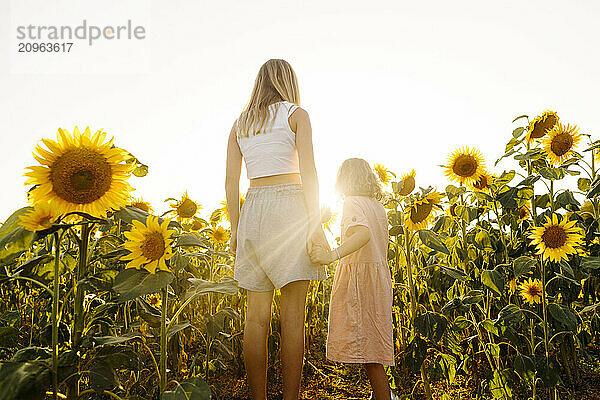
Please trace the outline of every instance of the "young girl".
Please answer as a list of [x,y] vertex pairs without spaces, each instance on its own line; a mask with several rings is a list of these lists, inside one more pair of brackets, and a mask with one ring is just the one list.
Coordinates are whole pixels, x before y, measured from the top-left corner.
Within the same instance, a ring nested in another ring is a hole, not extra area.
[[376,400],[399,399],[390,390],[388,379],[383,365],[394,365],[393,329],[392,324],[392,285],[390,271],[387,263],[388,237],[388,224],[385,209],[379,201],[381,190],[376,178],[368,163],[364,159],[352,158],[343,162],[337,174],[336,189],[344,198],[343,212],[341,224],[341,246],[329,251],[317,245],[311,251],[311,259],[316,263],[329,264],[337,260],[341,260],[336,269],[330,301],[329,320],[326,355],[328,359],[338,362],[364,364]]

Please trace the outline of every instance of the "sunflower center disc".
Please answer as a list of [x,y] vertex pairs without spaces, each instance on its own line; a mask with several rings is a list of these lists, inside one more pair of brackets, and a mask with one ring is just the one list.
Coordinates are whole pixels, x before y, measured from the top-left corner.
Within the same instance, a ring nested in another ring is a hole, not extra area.
[[157,232],[153,232],[146,235],[144,241],[141,246],[141,251],[143,256],[152,261],[156,260],[163,256],[165,250],[165,246],[164,239],[161,233]]
[[476,172],[478,164],[476,158],[471,155],[463,154],[458,156],[453,165],[453,172],[457,175],[464,177],[471,177]]
[[415,178],[411,176],[410,176],[405,179],[404,179],[402,187],[399,192],[400,195],[404,196],[409,194],[414,190],[415,186]]
[[59,197],[68,202],[78,204],[86,204],[91,203],[100,198],[110,190],[112,179],[112,173],[110,165],[102,155],[96,152],[86,148],[78,148],[67,152],[57,159],[55,163],[51,166],[50,178],[52,182],[54,193]]
[[533,285],[529,285],[526,289],[526,294],[532,298],[535,298],[541,295],[541,292],[536,285],[532,284]]
[[551,115],[534,125],[531,137],[536,139],[542,137],[546,134],[548,130],[550,130],[555,126],[558,121],[556,117]]
[[571,135],[567,133],[561,133],[556,136],[552,139],[551,148],[552,152],[557,156],[561,156],[567,153],[571,148],[573,144],[573,139]]
[[185,218],[189,218],[193,217],[196,213],[197,209],[197,206],[192,200],[186,199],[177,207],[177,212],[179,216]]
[[563,246],[566,242],[567,237],[566,233],[562,227],[556,226],[549,226],[542,235],[542,239],[546,247],[553,249],[559,248]]
[[432,210],[432,204],[431,204],[427,202],[427,203],[420,204],[411,210],[410,218],[413,223],[416,224],[420,223],[425,220],[429,215]]

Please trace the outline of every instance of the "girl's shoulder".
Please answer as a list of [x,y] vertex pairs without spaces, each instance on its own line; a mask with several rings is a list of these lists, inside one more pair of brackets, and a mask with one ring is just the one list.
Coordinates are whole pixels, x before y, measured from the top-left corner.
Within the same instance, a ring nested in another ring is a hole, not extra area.
[[351,196],[346,196],[344,199],[344,209],[352,209],[357,208],[361,209],[365,213],[370,211],[375,212],[385,212],[385,208],[383,206],[380,201],[372,197],[364,196],[355,195]]

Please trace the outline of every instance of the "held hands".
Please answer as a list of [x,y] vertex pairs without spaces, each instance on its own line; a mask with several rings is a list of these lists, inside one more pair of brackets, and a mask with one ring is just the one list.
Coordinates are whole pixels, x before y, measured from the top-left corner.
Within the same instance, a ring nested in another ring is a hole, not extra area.
[[312,248],[309,254],[312,262],[318,264],[329,264],[333,262],[337,259],[333,251],[326,249],[320,245],[316,245],[312,247]]

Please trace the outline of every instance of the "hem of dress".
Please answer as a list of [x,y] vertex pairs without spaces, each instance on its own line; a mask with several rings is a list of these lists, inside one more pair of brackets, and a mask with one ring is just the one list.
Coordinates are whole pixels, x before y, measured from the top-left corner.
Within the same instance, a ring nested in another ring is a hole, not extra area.
[[359,358],[340,358],[332,357],[326,354],[326,358],[331,361],[336,362],[354,364],[368,364],[372,363],[385,365],[388,366],[395,366],[395,362],[390,360],[373,359]]
[[315,278],[313,277],[299,277],[293,278],[289,280],[283,281],[286,282],[281,285],[274,285],[275,289],[279,290],[288,284],[293,282],[300,281],[322,281],[327,279],[326,273],[325,276]]

